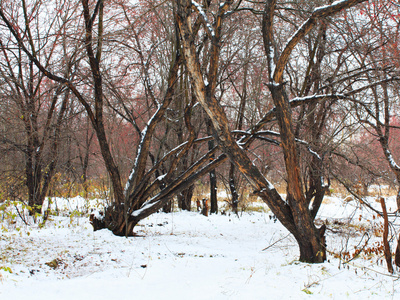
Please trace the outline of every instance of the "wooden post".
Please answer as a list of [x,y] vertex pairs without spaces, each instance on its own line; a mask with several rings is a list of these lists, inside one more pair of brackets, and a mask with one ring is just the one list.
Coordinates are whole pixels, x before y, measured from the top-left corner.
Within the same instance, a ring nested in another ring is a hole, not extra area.
[[201,204],[199,199],[196,200],[197,211],[200,212],[201,212],[202,209]]
[[384,253],[387,264],[388,272],[393,273],[394,272],[392,262],[390,247],[388,240],[388,219],[386,207],[384,198],[380,198],[380,202],[382,207],[383,212],[384,224],[383,240],[384,246]]
[[208,200],[204,198],[203,200],[202,198],[203,206],[201,213],[205,216],[208,216],[209,205],[208,204]]
[[395,253],[395,265],[400,268],[400,234],[399,237]]

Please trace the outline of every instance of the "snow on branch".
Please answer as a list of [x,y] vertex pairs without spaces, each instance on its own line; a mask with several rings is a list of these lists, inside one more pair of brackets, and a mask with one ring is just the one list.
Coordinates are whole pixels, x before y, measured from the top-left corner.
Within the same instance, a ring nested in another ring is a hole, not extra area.
[[[277,137],[281,137],[279,132],[269,130],[261,131],[254,132],[252,133],[248,131],[238,130],[233,130],[232,133],[247,136],[253,136],[259,138],[259,136],[265,135],[269,135]],[[304,140],[298,139],[296,137],[295,141],[300,144],[306,146],[308,151],[319,160],[322,160],[321,156],[315,151],[313,150],[308,142]],[[277,141],[273,140],[267,140],[276,145]],[[239,145],[243,145],[241,143],[242,139],[241,138],[238,142]]]
[[385,151],[386,157],[389,163],[391,168],[396,170],[400,170],[400,166],[397,164],[393,158],[393,157],[390,150],[389,149],[385,149]]
[[327,94],[317,95],[316,94],[312,95],[303,97],[296,97],[289,101],[291,107],[295,107],[304,104],[306,104],[315,100],[319,100],[336,99],[345,99],[347,95],[343,94]]
[[159,105],[157,111],[154,113],[141,133],[141,139],[138,146],[137,150],[137,154],[130,174],[126,183],[124,191],[125,197],[128,197],[133,187],[132,185],[135,179],[135,175],[137,168],[138,170],[139,161],[141,157],[142,153],[142,147],[144,144],[146,137],[147,139],[148,130],[152,123],[156,118],[156,117],[159,113],[161,111],[162,107],[163,106]]
[[281,83],[283,78],[283,72],[291,53],[300,40],[305,37],[308,33],[315,25],[318,19],[324,18],[335,14],[339,12],[344,9],[350,8],[368,0],[342,0],[340,1],[336,1],[329,5],[318,7],[314,10],[312,14],[298,29],[289,39],[283,50],[276,67],[275,71],[273,75],[273,81],[277,83]]
[[131,216],[136,217],[138,216],[146,210],[148,210],[152,208],[156,203],[157,205],[157,202],[150,203],[152,202],[149,201],[145,203],[141,208],[136,210],[132,212]]
[[211,24],[206,14],[201,5],[197,3],[198,2],[192,0],[192,4],[193,6],[198,12],[201,16],[202,19],[205,24],[206,29],[211,36],[214,37],[215,37],[215,33]]
[[[345,99],[350,94],[348,93],[344,94],[330,94],[314,95],[303,97],[296,97],[289,101],[290,107],[293,108],[306,104],[318,101],[322,101],[332,99]],[[241,147],[242,146],[247,143],[247,138],[253,134],[251,133],[258,132],[266,124],[272,121],[275,117],[276,112],[276,108],[272,108],[274,109],[269,110],[259,122],[251,128],[246,131],[242,131],[242,136],[238,143]],[[239,133],[238,130],[234,132]]]
[[367,0],[337,0],[339,1],[335,1],[329,5],[326,5],[315,8],[313,12],[313,16],[315,14],[321,14],[321,16],[325,16],[323,15],[329,13],[332,11],[339,11],[341,10],[349,7],[349,5],[351,6],[355,5],[359,3],[365,2]]
[[268,59],[269,65],[270,73],[272,76],[275,72],[276,65],[275,62],[275,50],[273,46],[271,44],[269,47],[269,50],[267,54],[268,55]]
[[311,148],[309,145],[307,148],[310,153],[315,156],[318,160],[322,160],[322,159],[319,154],[312,149]]

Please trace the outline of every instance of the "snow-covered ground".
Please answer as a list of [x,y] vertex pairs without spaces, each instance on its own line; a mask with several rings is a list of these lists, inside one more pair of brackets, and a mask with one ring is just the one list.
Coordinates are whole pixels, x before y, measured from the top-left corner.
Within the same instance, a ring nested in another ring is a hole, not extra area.
[[[233,214],[204,216],[194,212],[157,213],[142,222],[136,229],[140,236],[127,238],[116,237],[108,230],[93,232],[87,218],[75,213],[65,217],[66,210],[87,210],[79,197],[66,201],[58,198],[57,207],[65,216],[53,216],[41,229],[37,225],[25,226],[18,216],[12,219],[11,215],[0,212],[1,237],[0,242],[0,299],[86,299],[306,299],[400,299],[399,272],[391,275],[387,272],[385,263],[380,255],[363,253],[362,257],[356,258],[347,263],[335,256],[348,252],[351,258],[355,246],[373,249],[381,239],[378,235],[381,230],[382,219],[353,201],[344,202],[334,197],[328,197],[317,218],[322,221],[328,220],[327,243],[329,252],[327,262],[313,265],[299,262],[296,242],[280,224],[275,220],[261,202],[253,204],[261,211],[245,212],[238,217]],[[386,203],[393,212],[395,202],[391,197]],[[371,204],[379,209],[379,204],[371,198]],[[391,246],[396,246],[396,239]]]

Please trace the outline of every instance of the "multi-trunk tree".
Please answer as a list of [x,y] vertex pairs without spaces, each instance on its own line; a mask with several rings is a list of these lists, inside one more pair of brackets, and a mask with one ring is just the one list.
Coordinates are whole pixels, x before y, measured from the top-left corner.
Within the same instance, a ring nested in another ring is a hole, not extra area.
[[[232,1],[226,1],[217,6],[213,12],[214,20],[210,22],[208,15],[210,15],[209,6],[202,6],[194,1],[177,1],[177,18],[182,44],[185,63],[191,78],[194,94],[212,120],[214,128],[214,135],[220,147],[230,160],[251,183],[256,192],[267,204],[280,221],[294,236],[299,244],[300,252],[300,260],[311,262],[322,262],[325,258],[324,227],[317,229],[314,223],[314,219],[322,200],[323,194],[317,197],[315,192],[304,194],[304,187],[301,178],[297,143],[295,135],[291,103],[288,97],[284,81],[284,72],[293,50],[306,35],[322,20],[364,1],[340,1],[327,6],[316,8],[292,36],[279,52],[274,33],[274,18],[277,6],[276,1],[267,1],[263,12],[262,29],[265,51],[268,61],[268,85],[275,108],[273,113],[278,122],[280,143],[283,151],[287,180],[287,198],[283,200],[274,187],[253,164],[245,152],[243,141],[239,143],[235,140],[230,130],[229,121],[221,105],[215,96],[218,68],[221,50],[223,22],[239,3]],[[194,16],[204,24],[204,29],[211,40],[212,46],[207,57],[209,61],[208,72],[204,72],[200,66],[198,53],[196,48],[197,32],[193,30],[192,24],[196,24],[196,19],[193,20],[193,12],[198,12]],[[249,131],[250,136],[256,136],[262,128],[263,123],[267,115]],[[328,97],[340,97],[335,95],[315,95],[310,98],[323,100]],[[305,102],[311,99],[306,97],[296,100]],[[320,184],[323,185],[321,174],[317,174]],[[319,155],[314,153],[319,159]]]
[[[41,74],[69,90],[81,105],[96,134],[99,148],[111,183],[113,199],[111,205],[106,209],[104,218],[93,221],[97,228],[106,227],[118,235],[132,235],[134,227],[138,221],[159,210],[175,195],[189,188],[197,178],[191,175],[200,172],[210,172],[213,167],[201,171],[201,166],[210,161],[210,157],[216,152],[215,148],[205,155],[199,161],[185,169],[179,167],[194,145],[206,143],[210,138],[196,139],[198,131],[192,126],[192,113],[195,108],[192,97],[187,97],[188,101],[179,107],[183,108],[177,121],[183,123],[186,132],[183,144],[167,145],[157,138],[164,121],[173,119],[172,101],[181,101],[181,91],[177,87],[180,78],[184,76],[180,51],[180,43],[172,22],[167,28],[169,35],[158,34],[153,30],[144,30],[149,25],[144,17],[151,18],[161,32],[166,20],[162,19],[157,20],[151,2],[143,2],[138,8],[127,3],[114,2],[112,12],[105,9],[103,0],[92,2],[83,0],[75,6],[70,6],[68,1],[64,1],[65,14],[58,23],[57,15],[47,15],[48,18],[54,17],[53,22],[56,31],[62,28],[66,42],[55,47],[55,51],[63,48],[68,55],[80,58],[80,65],[70,73],[62,72],[67,65],[60,63],[56,68],[44,63],[39,54],[47,51],[46,44],[38,51],[33,50],[26,35],[20,34],[29,28],[30,24],[11,17],[20,6],[26,6],[29,15],[34,12],[39,16],[44,16],[39,6],[32,3],[27,4],[23,1],[15,6],[1,6],[0,13],[3,25],[11,34],[11,42],[31,61],[34,72]],[[129,174],[125,180],[122,176],[111,145],[105,118],[105,112],[110,109],[139,135],[139,141],[133,146],[137,152]],[[153,72],[160,71],[160,65],[153,62],[157,54],[166,62],[165,75],[160,85],[158,74]],[[44,36],[37,36],[38,42],[53,35],[53,29],[45,26],[50,22],[43,22]],[[160,47],[169,51],[166,57],[159,52]],[[169,3],[163,3],[166,9],[173,17],[172,10],[168,10]]]
[[[112,186],[113,195],[112,204],[106,209],[104,217],[92,222],[98,228],[107,227],[118,235],[133,235],[134,226],[142,219],[159,210],[175,196],[179,195],[182,207],[196,181],[226,163],[231,164],[231,179],[236,169],[247,179],[255,193],[265,201],[278,219],[298,241],[301,261],[320,262],[325,260],[324,227],[317,228],[314,221],[328,185],[326,164],[332,156],[339,155],[338,136],[351,118],[341,115],[359,93],[378,84],[374,81],[354,84],[355,65],[348,60],[348,49],[353,40],[344,41],[334,28],[336,15],[366,0],[344,0],[331,3],[299,1],[283,4],[270,0],[261,3],[250,1],[197,1],[186,0],[168,1],[156,4],[151,1],[140,1],[136,6],[122,1],[82,0],[74,6],[64,6],[71,9],[61,23],[66,32],[65,53],[79,57],[79,63],[72,73],[63,72],[65,64],[54,65],[61,69],[50,68],[39,55],[47,51],[46,46],[35,52],[24,33],[30,24],[20,24],[3,5],[0,10],[2,23],[12,35],[13,44],[32,62],[33,69],[69,91],[78,100],[93,128]],[[128,175],[121,172],[121,160],[114,148],[105,116],[117,118],[116,123],[132,129],[135,156]],[[265,166],[255,163],[252,158],[259,150],[264,153],[270,149],[281,150],[282,170],[287,189],[286,199],[282,197],[265,177]],[[242,36],[229,30],[230,22],[244,22],[248,18],[253,18],[252,29],[259,41],[253,53],[242,50],[253,47],[250,36],[242,40]],[[259,78],[249,85],[258,61]],[[235,63],[243,52],[247,53],[241,63]],[[360,65],[360,73],[366,74],[369,70]],[[243,78],[234,78],[233,73],[243,74]],[[257,143],[257,149],[250,148]]]

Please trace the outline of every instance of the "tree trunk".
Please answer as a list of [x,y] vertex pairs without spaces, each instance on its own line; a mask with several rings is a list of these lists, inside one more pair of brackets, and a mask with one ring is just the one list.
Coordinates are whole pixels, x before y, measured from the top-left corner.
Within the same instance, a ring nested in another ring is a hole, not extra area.
[[170,200],[163,206],[162,211],[165,213],[171,213],[173,210],[173,202],[174,201]]
[[232,162],[230,165],[229,176],[229,185],[232,199],[231,201],[232,209],[235,214],[238,214],[238,210],[239,196],[237,190],[234,174],[235,172],[235,166]]
[[325,232],[326,228],[325,225],[318,229],[313,224],[308,228],[297,228],[297,233],[294,235],[298,244],[300,253],[300,261],[304,262],[313,263],[323,263],[326,259],[326,255]]
[[194,185],[191,185],[190,187],[179,193],[178,192],[177,198],[178,196],[178,202],[181,209],[184,210],[191,211],[191,205],[193,194],[194,189]]
[[399,233],[398,242],[397,240],[397,245],[395,253],[395,264],[399,269],[400,267],[400,235]]
[[137,224],[138,220],[130,216],[127,220],[125,217],[125,213],[123,205],[119,205],[114,203],[114,204],[108,207],[105,212],[104,216],[99,217],[92,214],[90,217],[90,223],[92,224],[94,231],[106,228],[113,232],[116,236],[134,236],[133,229]]
[[[237,144],[230,131],[229,122],[225,113],[214,96],[209,97],[206,92],[207,89],[204,82],[194,44],[194,38],[191,33],[190,20],[191,2],[182,0],[178,5],[178,20],[186,66],[190,75],[196,97],[207,113],[212,122],[214,129],[214,133],[221,148],[229,157],[231,161],[256,189],[256,193],[261,196],[284,226],[295,236],[300,248],[300,260],[310,262],[323,262],[325,255],[325,248],[321,243],[323,230],[319,231],[315,227],[303,194],[295,141],[291,125],[292,120],[288,101],[284,97],[281,84],[271,84],[270,88],[276,108],[276,115],[278,120],[288,179],[288,207],[275,189],[265,178],[246,155],[243,149]],[[210,64],[214,69],[218,68],[219,47],[213,54]],[[229,8],[229,4],[225,3],[220,9],[220,13]],[[220,36],[215,34],[216,39]],[[218,40],[214,42],[218,44]]]
[[[218,212],[217,185],[217,181],[216,172],[214,168],[209,174],[210,188],[210,207],[211,205],[210,212],[212,214],[217,214]],[[208,135],[212,135],[212,124],[211,120],[207,119],[207,133]],[[208,143],[208,149],[211,150],[215,147],[214,140],[210,140]],[[215,160],[215,155],[212,155],[211,160]]]
[[392,275],[394,271],[392,263],[392,256],[390,246],[388,240],[388,230],[389,232],[388,225],[388,218],[385,201],[384,198],[380,198],[380,201],[383,213],[384,223],[383,241],[384,247],[384,254],[387,265],[388,270]]
[[399,186],[396,198],[397,207],[397,211],[400,211],[400,188]]

